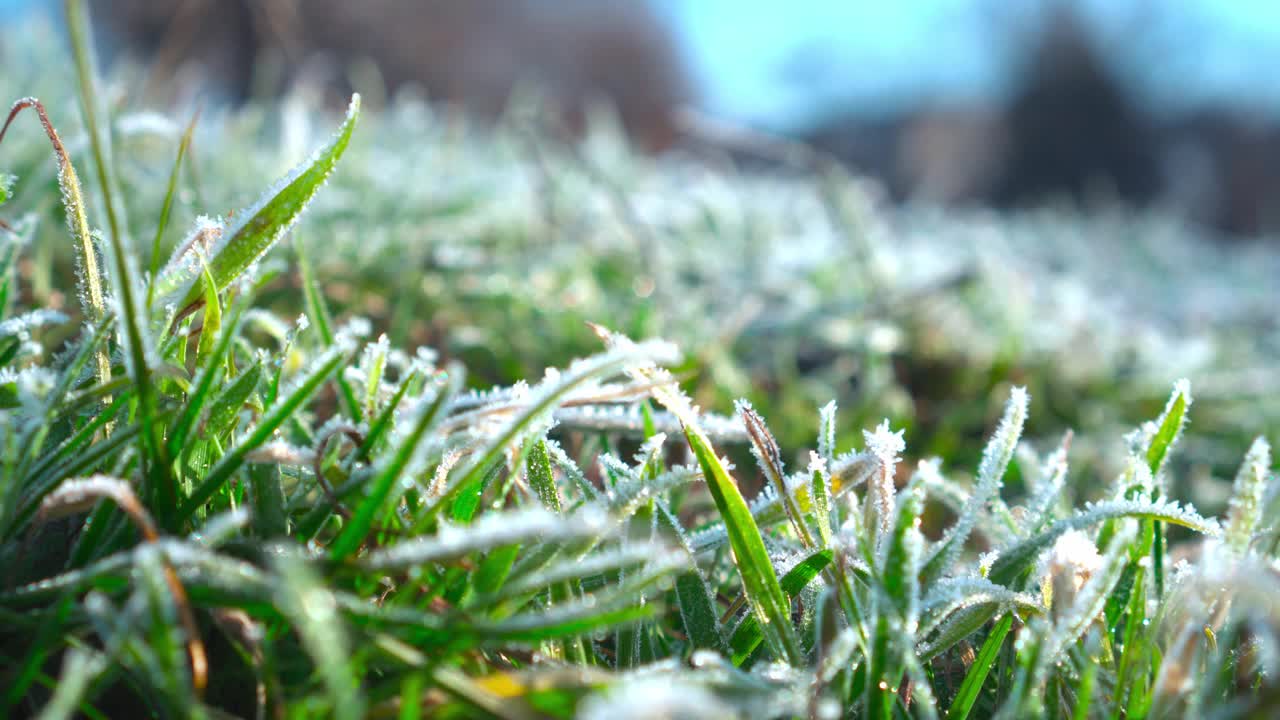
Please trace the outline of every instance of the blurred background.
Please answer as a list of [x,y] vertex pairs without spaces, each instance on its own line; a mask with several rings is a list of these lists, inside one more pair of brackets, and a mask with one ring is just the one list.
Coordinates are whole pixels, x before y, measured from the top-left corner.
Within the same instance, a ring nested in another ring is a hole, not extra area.
[[[1168,210],[1223,237],[1275,232],[1280,224],[1280,9],[1272,0],[930,0],[879,3],[838,0],[656,0],[624,2],[566,0],[94,0],[100,48],[110,61],[130,58],[148,64],[141,82],[157,104],[184,100],[157,96],[164,87],[232,103],[288,91],[304,81],[338,98],[350,87],[375,83],[391,92],[411,86],[482,118],[501,115],[514,89],[537,88],[568,133],[580,130],[587,107],[600,98],[612,103],[637,146],[657,153],[677,147],[717,147],[741,162],[783,162],[776,148],[790,140],[875,179],[894,200],[1004,208],[1055,202],[1119,202]],[[46,0],[0,0],[6,23],[48,8]]]

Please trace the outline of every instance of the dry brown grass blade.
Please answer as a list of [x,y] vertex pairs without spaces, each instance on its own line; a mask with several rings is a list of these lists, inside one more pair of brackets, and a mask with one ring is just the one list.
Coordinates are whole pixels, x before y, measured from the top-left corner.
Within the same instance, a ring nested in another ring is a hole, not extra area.
[[[69,230],[78,245],[86,315],[96,322],[106,315],[105,296],[101,281],[102,275],[92,233],[88,223],[83,194],[78,176],[67,152],[42,103],[34,97],[25,97],[14,103],[0,132],[1,144],[12,122],[21,111],[28,108],[34,109],[52,145],[59,167],[58,177]],[[97,353],[96,360],[99,380],[104,383],[110,380],[111,374],[109,358],[104,348]]]
[[[33,528],[49,520],[88,510],[102,500],[111,500],[128,516],[147,543],[156,543],[160,538],[157,526],[128,483],[122,479],[104,475],[95,475],[64,482],[41,503]],[[202,696],[208,684],[208,661],[195,616],[185,589],[171,563],[165,558],[164,563],[165,580],[178,610],[187,638],[187,647],[192,670],[192,682],[197,694]]]

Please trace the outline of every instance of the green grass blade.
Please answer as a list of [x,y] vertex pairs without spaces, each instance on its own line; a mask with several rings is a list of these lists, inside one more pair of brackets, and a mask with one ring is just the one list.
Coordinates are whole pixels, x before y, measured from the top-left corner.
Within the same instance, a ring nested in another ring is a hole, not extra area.
[[743,590],[763,631],[766,643],[772,653],[779,658],[798,666],[804,662],[799,642],[790,618],[790,604],[780,585],[757,525],[733,478],[729,475],[708,441],[695,426],[685,425],[685,434],[702,470],[709,489],[727,529],[736,567],[743,582]]
[[998,498],[1003,479],[1023,431],[1028,411],[1029,398],[1024,388],[1016,387],[1011,392],[1003,416],[983,452],[975,488],[955,524],[938,543],[932,554],[926,562],[922,574],[923,583],[928,586],[949,570],[959,556],[982,512],[989,502]]
[[[121,231],[127,232],[127,224],[124,220],[123,208],[116,203],[119,193],[114,180],[109,132],[104,133],[100,130],[98,121],[99,101],[96,89],[97,71],[87,10],[82,0],[66,0],[65,7],[66,21],[79,84],[78,96],[102,195],[108,218],[109,227],[114,243],[118,238],[123,246]],[[111,124],[108,117],[104,125],[109,129]]]
[[[696,568],[677,577],[674,588],[684,631],[693,647],[725,651],[727,647],[724,640],[724,632],[711,590],[701,573]],[[677,541],[692,556],[685,531],[665,503],[659,502],[655,504],[655,524],[660,536]],[[750,616],[742,622],[754,621],[754,616]]]
[[307,376],[301,379],[291,393],[280,399],[260,421],[246,438],[224,455],[208,474],[194,489],[178,511],[183,519],[189,518],[201,506],[238,470],[242,467],[248,454],[268,441],[274,434],[320,387],[334,372],[348,360],[349,352],[347,348],[337,348],[329,351]]
[[186,405],[169,435],[169,452],[171,456],[176,455],[186,445],[191,432],[202,413],[213,388],[221,374],[221,366],[239,333],[244,306],[240,303],[236,303],[231,310],[230,315],[223,324],[217,342],[208,353],[192,387],[188,392]]
[[[308,317],[315,326],[324,344],[332,344],[334,340],[331,314],[314,274],[305,243],[299,240],[297,244],[298,260]],[[363,416],[352,387],[343,375],[339,373],[338,380],[340,393],[349,415],[355,422],[359,422]]]
[[462,385],[462,371],[455,367],[448,374],[443,385],[437,389],[435,396],[429,401],[423,402],[414,419],[411,427],[387,461],[381,465],[370,485],[370,489],[329,549],[329,555],[334,560],[342,560],[354,553],[364,541],[372,527],[395,483],[408,466],[419,446],[433,427],[439,422],[444,411]]
[[[824,549],[814,552],[799,562],[780,579],[780,586],[788,597],[793,599],[799,596],[802,590],[832,562],[833,554],[832,550]],[[735,628],[730,641],[731,660],[735,666],[740,666],[752,655],[763,639],[764,635],[755,615],[749,614]]]
[[1217,536],[1220,531],[1216,521],[1204,518],[1193,511],[1171,502],[1121,501],[1109,501],[1087,505],[1085,510],[1055,523],[1041,533],[1018,542],[1002,552],[992,565],[989,575],[991,581],[998,584],[1009,586],[1032,567],[1041,553],[1063,534],[1072,529],[1081,529],[1112,519],[1128,517],[1160,521],[1184,527],[1209,536]]
[[199,115],[198,110],[188,123],[180,141],[173,168],[169,178],[156,229],[152,244],[150,257],[147,308],[154,308],[154,293],[156,286],[155,280],[159,275],[161,267],[161,244],[169,223],[173,201],[176,195],[183,160],[190,146]]
[[339,618],[335,599],[316,572],[299,559],[286,553],[275,558],[275,568],[280,578],[277,588],[279,606],[298,633],[304,647],[313,660],[316,672],[325,686],[331,705],[328,711],[341,720],[356,720],[364,716],[364,703],[357,680],[354,676],[348,641]]
[[984,642],[977,656],[968,671],[947,713],[947,720],[965,720],[971,711],[994,664],[1013,623],[1012,613],[1007,613],[995,626]]
[[[220,292],[224,289],[270,249],[284,232],[292,226],[331,173],[347,147],[360,114],[360,97],[354,94],[343,123],[329,144],[279,182],[256,203],[236,214],[222,231],[220,240],[210,252],[210,271]],[[158,302],[175,303],[177,312],[185,312],[200,302],[201,293],[191,258],[179,256],[172,259],[168,268],[157,280],[156,298]]]
[[1192,402],[1189,382],[1180,379],[1175,387],[1163,412],[1156,422],[1156,431],[1152,437],[1146,454],[1146,458],[1153,477],[1157,477],[1166,462],[1169,452],[1176,442],[1186,424],[1186,414]]

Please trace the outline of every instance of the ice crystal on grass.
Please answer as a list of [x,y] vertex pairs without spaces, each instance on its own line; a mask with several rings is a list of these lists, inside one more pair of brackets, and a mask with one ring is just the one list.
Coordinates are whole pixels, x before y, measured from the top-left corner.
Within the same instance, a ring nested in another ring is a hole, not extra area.
[[1224,534],[1224,541],[1234,552],[1243,553],[1250,544],[1261,513],[1264,494],[1267,488],[1271,464],[1270,446],[1264,438],[1259,437],[1253,441],[1235,478]]
[[531,540],[550,541],[563,541],[588,538],[602,529],[605,520],[600,513],[587,511],[566,517],[538,508],[518,512],[486,514],[474,524],[463,528],[444,524],[435,535],[402,542],[390,548],[371,553],[362,561],[368,568],[380,570],[399,569],[461,557],[469,553]]
[[866,527],[877,528],[880,536],[888,532],[891,522],[894,505],[896,468],[900,453],[906,448],[902,430],[890,432],[889,423],[886,419],[872,432],[863,430],[868,453],[875,457],[879,464],[877,473],[869,478],[864,523]]

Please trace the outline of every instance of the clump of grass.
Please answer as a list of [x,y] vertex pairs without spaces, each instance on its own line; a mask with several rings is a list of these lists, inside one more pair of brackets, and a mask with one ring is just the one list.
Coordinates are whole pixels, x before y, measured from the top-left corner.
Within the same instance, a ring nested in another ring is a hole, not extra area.
[[[685,394],[678,372],[692,367],[673,344],[595,328],[603,348],[529,380],[469,391],[467,366],[372,335],[368,322],[331,310],[329,291],[308,263],[324,253],[299,251],[298,316],[281,313],[277,280],[292,269],[268,253],[295,224],[359,135],[360,105],[356,97],[330,142],[228,221],[188,218],[189,234],[145,277],[122,210],[107,225],[103,265],[82,264],[104,299],[75,320],[38,304],[16,268],[35,226],[31,218],[0,227],[0,567],[0,701],[9,715],[73,716],[438,717],[1136,717],[1217,712],[1247,716],[1274,703],[1279,623],[1275,611],[1278,506],[1269,445],[1257,439],[1237,475],[1224,526],[1175,500],[1176,450],[1192,407],[1190,384],[1178,382],[1159,416],[1124,437],[1103,438],[1123,460],[1100,499],[1073,508],[1066,497],[1078,439],[1040,455],[1024,439],[1034,393],[1012,387],[989,440],[913,467],[902,459],[915,438],[887,421],[868,431],[828,403],[794,444],[774,437],[780,422],[742,401],[731,418],[704,412]],[[95,237],[70,154],[49,125],[75,242]],[[78,51],[82,108],[97,108],[94,72],[81,34]],[[180,182],[167,181],[157,223],[163,229]],[[102,206],[122,201],[99,166]],[[725,453],[750,447],[754,465],[736,468]],[[968,458],[977,466],[972,483],[953,473]],[[783,448],[813,447],[797,468]],[[743,487],[759,475],[765,488],[749,501]],[[190,139],[183,139],[173,177],[181,173]],[[94,161],[112,162],[104,144]]]

